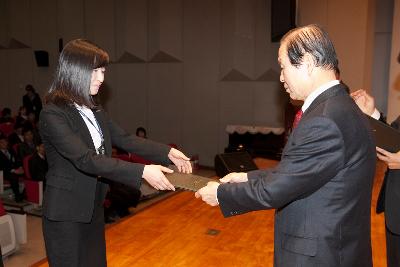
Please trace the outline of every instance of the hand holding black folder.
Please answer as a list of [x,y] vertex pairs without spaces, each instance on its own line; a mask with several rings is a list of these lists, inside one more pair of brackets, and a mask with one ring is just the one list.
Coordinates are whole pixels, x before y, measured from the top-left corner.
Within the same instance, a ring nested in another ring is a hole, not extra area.
[[400,151],[400,131],[398,131],[386,124],[369,116],[367,116],[371,126],[371,128],[375,137],[376,145],[376,146],[384,149],[390,152],[395,153],[399,151]]
[[170,182],[176,187],[182,189],[196,192],[197,191],[201,188],[207,185],[208,182],[212,181],[216,182],[219,180],[212,179],[197,175],[180,173],[179,172],[176,172],[172,173],[166,173],[165,175]]

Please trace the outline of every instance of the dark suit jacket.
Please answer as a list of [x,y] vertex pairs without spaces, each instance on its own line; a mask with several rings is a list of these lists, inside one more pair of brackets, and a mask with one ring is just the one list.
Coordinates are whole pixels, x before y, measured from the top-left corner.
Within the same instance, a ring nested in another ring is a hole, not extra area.
[[372,266],[370,235],[370,208],[372,188],[375,169],[375,146],[367,120],[345,90],[346,86],[339,84],[327,90],[317,97],[305,112],[297,127],[293,130],[284,149],[280,163],[273,169],[248,172],[249,181],[245,183],[220,185],[218,189],[218,200],[224,216],[236,215],[251,211],[276,208],[275,216],[274,261],[275,266],[289,267],[294,266],[318,266],[365,267]]
[[36,145],[34,143],[30,144],[26,143],[27,142],[23,142],[18,145],[18,155],[21,160],[23,160],[26,156],[31,155],[33,155],[36,151]]
[[130,135],[113,123],[101,109],[93,112],[103,132],[105,143],[105,149],[106,155],[97,155],[90,133],[83,119],[74,106],[61,107],[51,104],[45,106],[41,112],[39,126],[45,148],[49,168],[46,178],[46,188],[44,196],[44,215],[51,220],[62,221],[87,222],[91,220],[94,208],[95,193],[98,182],[103,200],[108,189],[107,185],[101,181],[101,176],[136,188],[140,187],[144,165],[131,163],[111,158],[112,144],[129,152],[139,154],[156,162],[167,164],[169,161],[167,156],[170,149],[168,146]]
[[12,169],[16,169],[22,166],[22,163],[16,155],[12,149],[8,149],[10,156],[11,156],[9,160],[6,155],[1,151],[0,152],[0,170],[3,170],[3,173],[4,179],[10,180],[12,175],[14,175],[11,171]]
[[29,170],[32,180],[39,181],[45,181],[45,177],[47,173],[48,169],[48,166],[46,158],[41,158],[37,152],[35,153],[34,153],[30,159],[28,164]]
[[[399,209],[400,197],[400,170],[391,169],[387,169],[385,176],[384,181],[382,185],[378,199],[377,208],[377,213],[384,211],[385,213],[385,220],[387,228],[393,233],[400,235],[400,213]],[[395,129],[400,130],[400,116],[390,125]]]
[[42,109],[42,102],[38,93],[34,93],[34,98],[32,99],[31,100],[27,93],[22,97],[23,105],[26,109],[27,111],[27,115],[29,112],[33,112],[35,113],[37,117],[35,118],[38,118],[40,113]]

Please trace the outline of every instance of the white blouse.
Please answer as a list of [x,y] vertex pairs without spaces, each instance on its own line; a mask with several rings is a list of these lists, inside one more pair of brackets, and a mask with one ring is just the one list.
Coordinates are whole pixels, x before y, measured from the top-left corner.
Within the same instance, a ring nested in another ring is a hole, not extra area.
[[86,124],[91,135],[94,146],[96,149],[96,153],[99,154],[98,149],[102,144],[102,131],[91,109],[88,108],[84,106],[80,106],[76,104],[75,105],[75,106]]

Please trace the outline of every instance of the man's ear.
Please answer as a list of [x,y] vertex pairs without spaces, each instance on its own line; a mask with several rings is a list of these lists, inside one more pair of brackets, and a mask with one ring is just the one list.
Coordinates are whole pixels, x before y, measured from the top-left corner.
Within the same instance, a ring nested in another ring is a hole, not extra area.
[[305,53],[303,57],[303,63],[306,68],[308,75],[311,75],[315,67],[315,63],[313,58],[310,53]]

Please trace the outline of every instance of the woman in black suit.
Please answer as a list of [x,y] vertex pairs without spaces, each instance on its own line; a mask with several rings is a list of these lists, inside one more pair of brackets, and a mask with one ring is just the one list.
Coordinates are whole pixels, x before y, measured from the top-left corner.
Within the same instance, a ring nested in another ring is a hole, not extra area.
[[126,162],[111,157],[112,145],[142,156],[160,164],[167,164],[171,161],[183,172],[188,173],[192,171],[189,159],[181,152],[168,146],[128,134],[114,123],[101,108],[94,103],[92,96],[96,95],[104,79],[105,68],[110,58],[105,51],[87,40],[77,39],[68,43],[61,52],[54,80],[45,98],[46,104],[40,116],[39,128],[46,151],[49,168],[46,178],[47,183],[44,198],[43,228],[46,250],[50,266],[106,266],[106,257],[104,231],[104,219],[103,202],[108,189],[102,177],[134,187],[139,188],[143,178],[158,190],[174,190],[173,185],[168,181],[163,172],[173,171],[161,165],[145,165]]
[[[400,212],[399,208],[400,196],[400,151],[392,153],[381,148],[377,147],[377,157],[388,165],[378,198],[376,211],[379,213],[384,212],[385,218],[386,242],[387,266],[390,267],[400,267]],[[352,96],[362,111],[375,119],[385,122],[387,121],[375,107],[375,99],[364,90],[360,89],[352,93]],[[390,124],[395,130],[400,130],[400,116]]]

